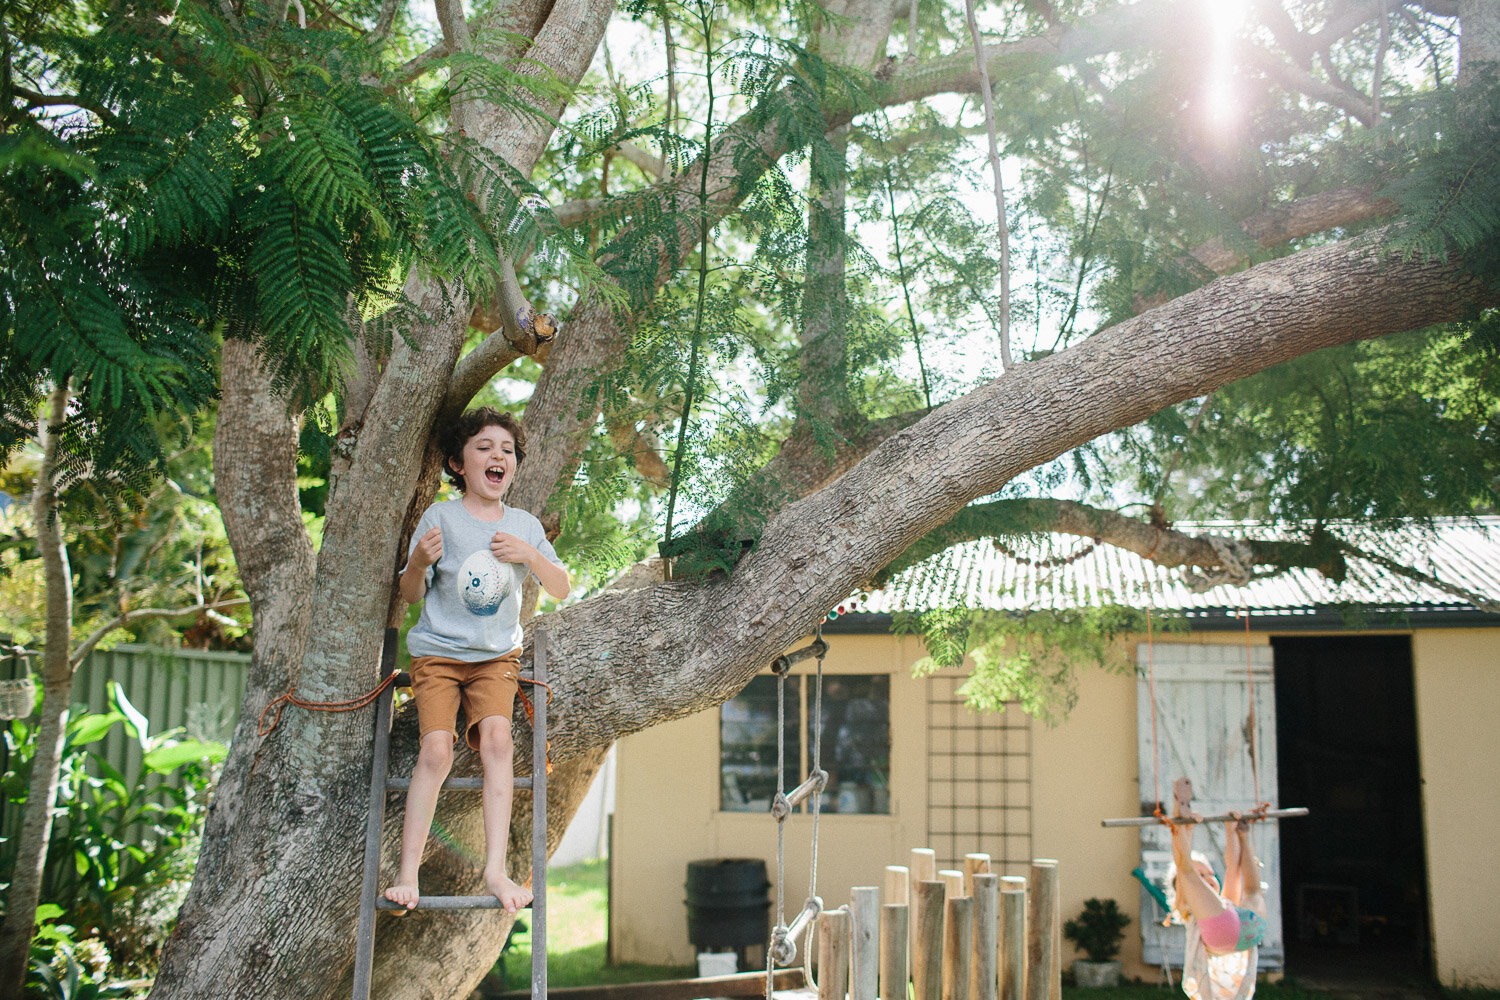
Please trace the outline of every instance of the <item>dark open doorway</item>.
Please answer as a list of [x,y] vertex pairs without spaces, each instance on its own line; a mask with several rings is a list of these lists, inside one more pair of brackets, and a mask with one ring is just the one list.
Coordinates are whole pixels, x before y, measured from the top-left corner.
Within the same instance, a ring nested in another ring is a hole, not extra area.
[[1310,817],[1282,822],[1280,834],[1287,973],[1301,983],[1335,986],[1373,980],[1393,986],[1430,982],[1428,914],[1411,649],[1407,636],[1273,638],[1280,804],[1308,806]]

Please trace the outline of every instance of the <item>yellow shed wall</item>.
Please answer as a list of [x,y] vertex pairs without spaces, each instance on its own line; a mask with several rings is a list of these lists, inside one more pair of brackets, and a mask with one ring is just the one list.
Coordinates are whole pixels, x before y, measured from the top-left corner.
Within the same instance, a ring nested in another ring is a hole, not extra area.
[[1449,986],[1500,988],[1500,854],[1495,831],[1500,829],[1500,639],[1492,629],[1425,630],[1412,636],[1434,968],[1441,982]]
[[[1500,850],[1486,833],[1500,826],[1500,640],[1494,629],[1423,630],[1412,637],[1435,964],[1444,984],[1492,988],[1500,986],[1500,939],[1495,930],[1495,900],[1500,898]],[[718,714],[716,709],[630,736],[620,743],[613,854],[612,936],[615,961],[691,964],[684,902],[687,861],[718,857],[763,857],[775,882],[776,825],[767,815],[718,812]],[[1102,817],[1134,815],[1153,791],[1137,789],[1135,677],[1087,669],[1080,676],[1078,705],[1056,729],[1033,724],[1032,853],[1060,861],[1060,914],[1071,917],[1089,896],[1114,897],[1133,915],[1138,886],[1128,873],[1139,862],[1135,831],[1099,827]],[[891,816],[822,816],[820,830],[818,892],[829,907],[847,902],[851,886],[882,885],[885,864],[906,864],[909,850],[926,841],[926,691],[909,669],[924,651],[912,637],[833,635],[829,672],[891,672]],[[807,894],[810,818],[796,815],[786,823],[787,918],[796,913]],[[1121,956],[1126,974],[1155,982],[1161,972],[1140,962],[1140,927],[1130,925]],[[1233,633],[1172,634],[1171,641],[1237,645],[1244,636]],[[1075,956],[1063,941],[1063,962]]]
[[[611,936],[614,960],[660,964],[692,964],[695,953],[687,938],[685,887],[687,862],[708,858],[761,858],[767,862],[773,918],[775,913],[776,822],[767,814],[719,812],[719,716],[716,708],[630,736],[619,742],[612,856]],[[831,673],[888,673],[891,677],[891,814],[886,816],[822,815],[819,822],[818,893],[830,908],[847,902],[851,886],[883,884],[884,868],[925,836],[926,802],[923,783],[926,771],[925,688],[911,676],[909,665],[922,655],[919,642],[909,637],[833,635],[824,671]],[[785,825],[785,908],[789,921],[808,898],[812,818],[794,814]],[[814,664],[802,663],[793,672],[810,673]]]

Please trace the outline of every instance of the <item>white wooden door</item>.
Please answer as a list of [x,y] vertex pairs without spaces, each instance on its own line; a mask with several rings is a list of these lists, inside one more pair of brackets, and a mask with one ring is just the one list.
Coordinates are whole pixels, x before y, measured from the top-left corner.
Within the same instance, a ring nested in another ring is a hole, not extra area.
[[[1167,812],[1171,811],[1173,781],[1184,774],[1193,781],[1196,811],[1205,815],[1255,808],[1257,789],[1261,800],[1278,806],[1276,767],[1277,756],[1272,651],[1269,646],[1251,646],[1248,656],[1244,645],[1196,645],[1157,642],[1151,650],[1143,643],[1138,646],[1138,733],[1140,790],[1144,810],[1149,811],[1153,797],[1159,794]],[[1277,823],[1256,823],[1251,832],[1256,852],[1262,862],[1268,913],[1268,930],[1259,952],[1260,969],[1280,969],[1284,960]],[[1182,965],[1185,931],[1179,924],[1164,928],[1161,908],[1144,889],[1140,894],[1140,919],[1145,963]],[[1165,889],[1171,841],[1166,827],[1156,824],[1141,828],[1141,864],[1147,876]],[[1207,824],[1196,832],[1195,847],[1209,856],[1216,871],[1222,878],[1226,829],[1223,824]],[[1252,689],[1256,769],[1252,770],[1250,749]],[[1153,671],[1156,705],[1154,742],[1151,694]]]

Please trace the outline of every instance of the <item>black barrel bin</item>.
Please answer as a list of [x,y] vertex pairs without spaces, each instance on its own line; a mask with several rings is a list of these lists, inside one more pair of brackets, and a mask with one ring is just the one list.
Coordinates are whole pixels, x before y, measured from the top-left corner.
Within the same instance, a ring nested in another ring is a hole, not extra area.
[[688,938],[698,951],[734,949],[740,956],[740,965],[744,968],[747,949],[753,946],[764,948],[769,939],[769,884],[765,862],[760,859],[738,858],[702,859],[687,864],[687,890]]

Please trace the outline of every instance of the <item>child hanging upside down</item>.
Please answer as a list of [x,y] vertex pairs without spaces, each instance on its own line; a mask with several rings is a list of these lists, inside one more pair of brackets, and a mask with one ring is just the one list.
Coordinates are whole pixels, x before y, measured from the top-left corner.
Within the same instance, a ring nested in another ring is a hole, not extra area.
[[1254,994],[1259,945],[1266,931],[1266,904],[1260,879],[1260,864],[1255,856],[1249,833],[1249,821],[1235,812],[1227,825],[1224,881],[1221,886],[1205,856],[1191,849],[1193,834],[1201,816],[1191,810],[1192,786],[1189,778],[1179,778],[1174,787],[1174,816],[1170,823],[1174,869],[1175,908],[1186,922],[1187,940],[1182,983],[1184,992],[1195,1000],[1247,1000]]
[[420,734],[418,758],[409,787],[397,881],[383,895],[409,910],[419,903],[418,872],[434,814],[437,796],[452,764],[457,712],[463,705],[466,743],[479,751],[483,767],[482,805],[486,846],[484,885],[512,914],[532,901],[532,891],[510,880],[505,866],[513,790],[512,712],[517,691],[522,630],[519,619],[522,584],[530,573],[555,599],[567,596],[571,581],[535,516],[501,502],[525,453],[525,436],[516,418],[486,407],[466,413],[440,434],[447,472],[462,492],[462,498],[429,506],[413,533],[407,564],[400,577],[400,593],[410,603],[423,602],[421,617],[407,638]]

